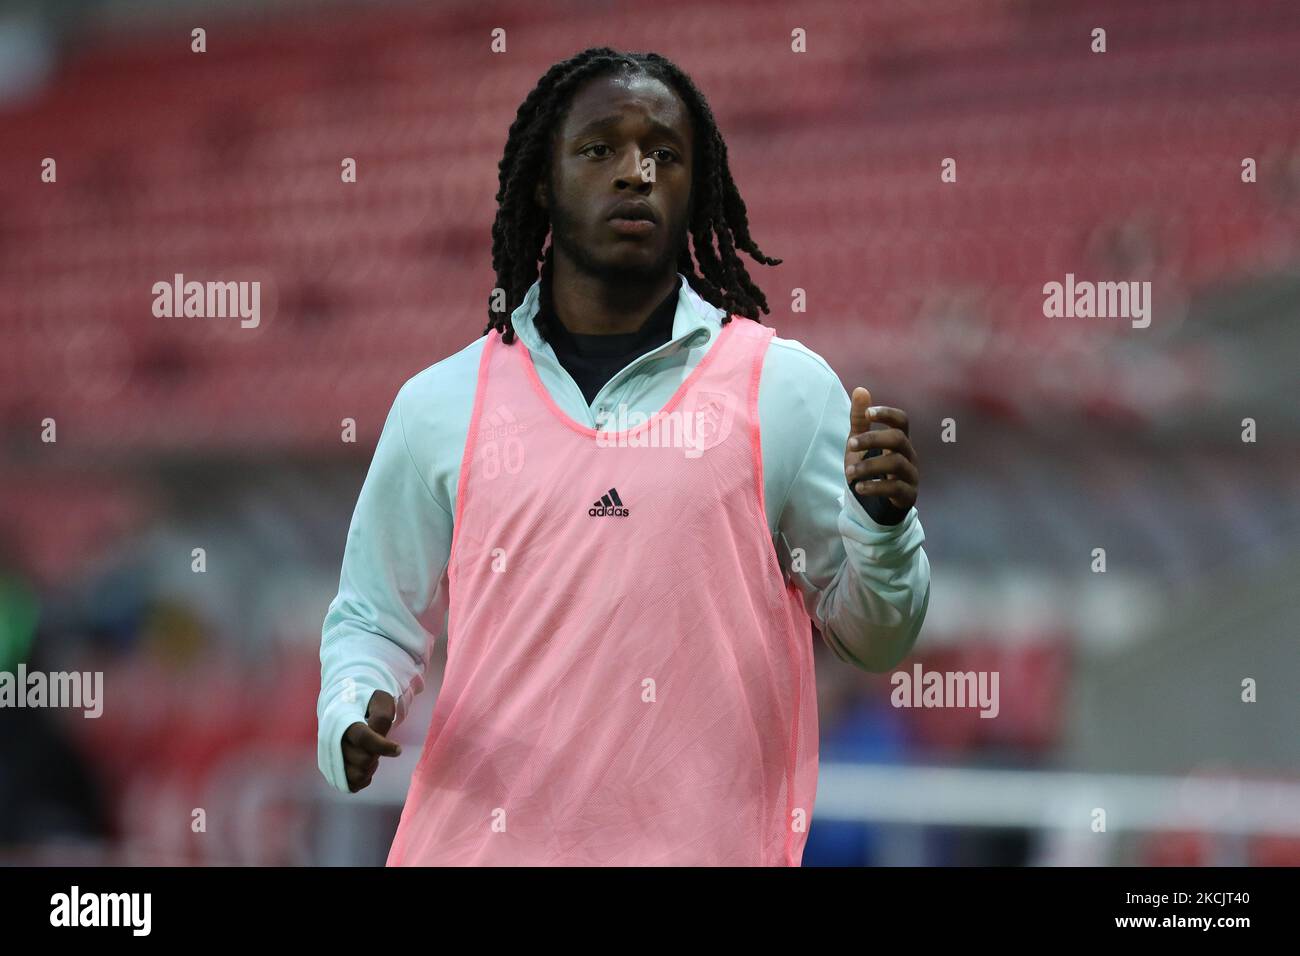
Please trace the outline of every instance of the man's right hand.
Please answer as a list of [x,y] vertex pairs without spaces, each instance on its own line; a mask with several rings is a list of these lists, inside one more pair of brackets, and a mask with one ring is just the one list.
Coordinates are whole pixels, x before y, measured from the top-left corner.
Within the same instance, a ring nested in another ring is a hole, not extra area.
[[359,721],[349,726],[344,733],[341,744],[346,776],[350,792],[358,792],[369,785],[382,756],[395,757],[401,753],[400,745],[386,737],[395,717],[395,701],[391,695],[381,690],[376,690],[369,701],[365,724]]

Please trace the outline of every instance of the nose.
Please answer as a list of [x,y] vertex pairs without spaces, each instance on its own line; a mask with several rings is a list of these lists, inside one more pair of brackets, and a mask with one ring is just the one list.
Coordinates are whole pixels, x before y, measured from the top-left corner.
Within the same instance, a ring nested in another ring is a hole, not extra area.
[[616,172],[613,182],[615,188],[621,191],[633,186],[641,193],[648,193],[653,182],[643,179],[641,172],[641,164],[643,157],[639,149],[634,147],[625,154],[627,158],[622,162]]

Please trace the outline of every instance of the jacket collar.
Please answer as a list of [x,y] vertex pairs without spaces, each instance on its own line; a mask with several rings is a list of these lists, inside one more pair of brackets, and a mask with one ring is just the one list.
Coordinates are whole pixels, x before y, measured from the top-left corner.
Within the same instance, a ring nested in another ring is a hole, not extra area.
[[[654,353],[665,357],[687,348],[696,348],[707,344],[720,330],[724,310],[707,302],[692,288],[684,275],[677,273],[681,277],[671,340]],[[511,319],[517,337],[534,353],[554,354],[551,346],[540,336],[535,324],[539,306],[540,277],[530,287],[520,305],[512,314]]]

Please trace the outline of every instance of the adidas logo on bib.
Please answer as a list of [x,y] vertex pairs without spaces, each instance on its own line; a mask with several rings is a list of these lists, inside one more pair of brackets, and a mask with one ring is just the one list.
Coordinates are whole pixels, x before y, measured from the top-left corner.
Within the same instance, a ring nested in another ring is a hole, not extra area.
[[611,487],[599,500],[595,501],[588,511],[589,516],[596,517],[614,516],[619,517],[625,517],[629,516],[629,510],[623,504],[615,488]]

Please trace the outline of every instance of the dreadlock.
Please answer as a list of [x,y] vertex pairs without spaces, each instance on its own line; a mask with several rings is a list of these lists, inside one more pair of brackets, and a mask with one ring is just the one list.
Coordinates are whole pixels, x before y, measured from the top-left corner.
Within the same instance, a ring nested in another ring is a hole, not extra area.
[[[680,96],[689,109],[695,129],[695,154],[693,162],[694,205],[689,229],[700,271],[697,275],[688,243],[679,251],[677,268],[702,298],[725,311],[724,324],[734,313],[758,321],[760,311],[770,313],[764,293],[753,283],[736,251],[742,250],[759,263],[778,266],[783,260],[766,257],[750,236],[746,208],[729,170],[726,146],[707,103],[690,78],[669,60],[655,53],[625,53],[606,47],[587,49],[549,68],[517,110],[499,166],[498,210],[492,228],[492,255],[497,287],[505,292],[505,311],[495,311],[489,302],[489,321],[483,333],[500,330],[507,345],[515,340],[510,317],[538,277],[538,262],[549,273],[553,244],[541,249],[549,230],[549,214],[534,202],[535,182],[549,171],[551,134],[581,83],[621,70],[657,78]],[[538,329],[546,337],[549,332],[543,320]]]

